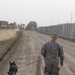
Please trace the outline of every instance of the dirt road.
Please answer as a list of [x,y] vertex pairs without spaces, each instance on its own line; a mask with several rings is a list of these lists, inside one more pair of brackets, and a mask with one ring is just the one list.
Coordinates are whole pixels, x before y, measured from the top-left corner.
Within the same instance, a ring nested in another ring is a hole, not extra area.
[[[6,56],[3,60],[4,61],[0,62],[0,75],[7,75],[7,72],[9,68],[9,61],[15,61],[17,64],[19,68],[18,67],[18,71],[17,75],[43,75],[44,63],[44,61],[43,60],[36,63],[32,64],[28,66],[27,64],[31,63],[38,60],[42,59],[42,57],[40,53],[41,48],[45,42],[51,41],[50,40],[50,36],[42,34],[36,32],[24,31],[22,37],[23,38],[19,38],[21,39],[17,41],[17,42],[12,49]],[[60,75],[75,75],[75,43],[63,40],[64,39],[59,39],[57,40],[64,48],[65,56],[65,60],[64,65],[62,68],[61,66]]]

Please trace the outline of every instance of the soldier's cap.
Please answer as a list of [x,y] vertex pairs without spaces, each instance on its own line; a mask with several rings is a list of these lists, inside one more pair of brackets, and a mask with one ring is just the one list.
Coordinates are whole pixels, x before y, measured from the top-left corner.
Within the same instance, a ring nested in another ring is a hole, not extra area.
[[59,36],[54,32],[50,35],[53,36]]

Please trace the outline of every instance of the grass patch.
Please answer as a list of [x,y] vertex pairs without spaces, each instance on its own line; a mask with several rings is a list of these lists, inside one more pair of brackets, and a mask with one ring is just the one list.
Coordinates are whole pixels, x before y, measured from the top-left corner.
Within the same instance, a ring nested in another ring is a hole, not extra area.
[[6,45],[10,42],[14,40],[14,38],[6,40],[3,41],[0,41],[0,45],[6,46],[4,45]]

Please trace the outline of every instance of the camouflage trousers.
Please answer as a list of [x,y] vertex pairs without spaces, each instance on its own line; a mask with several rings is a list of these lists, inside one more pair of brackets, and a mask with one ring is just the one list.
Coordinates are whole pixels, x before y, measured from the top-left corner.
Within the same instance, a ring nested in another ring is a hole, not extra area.
[[58,66],[59,65],[48,65],[50,66],[45,66],[44,73],[44,75],[59,75],[59,70],[60,70]]

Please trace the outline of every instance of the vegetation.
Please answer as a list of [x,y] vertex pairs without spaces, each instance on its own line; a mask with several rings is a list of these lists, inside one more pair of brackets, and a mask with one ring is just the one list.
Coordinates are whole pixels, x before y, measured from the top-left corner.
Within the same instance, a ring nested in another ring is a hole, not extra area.
[[18,26],[20,30],[24,30],[25,28],[25,24],[18,24]]
[[37,23],[34,21],[30,21],[27,26],[26,29],[27,30],[36,30],[37,28]]
[[5,41],[0,41],[0,45],[6,46],[4,45],[6,45],[15,39],[13,37],[12,39],[4,40]]

